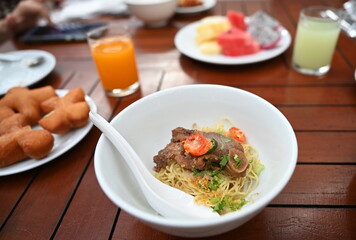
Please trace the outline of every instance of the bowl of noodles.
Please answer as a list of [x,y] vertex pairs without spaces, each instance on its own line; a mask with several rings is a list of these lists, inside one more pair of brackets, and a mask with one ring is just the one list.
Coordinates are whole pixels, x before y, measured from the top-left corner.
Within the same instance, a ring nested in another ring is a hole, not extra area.
[[270,103],[256,95],[240,89],[220,85],[199,84],[171,88],[149,95],[133,103],[118,114],[111,123],[126,139],[136,151],[149,171],[160,181],[193,195],[196,204],[203,204],[220,214],[218,217],[202,219],[167,218],[160,215],[151,208],[121,156],[104,136],[100,137],[95,152],[94,163],[95,171],[99,184],[106,195],[120,208],[153,228],[172,235],[187,237],[204,237],[216,235],[232,230],[242,225],[262,211],[284,188],[293,174],[296,165],[298,152],[297,141],[292,127],[284,115]]

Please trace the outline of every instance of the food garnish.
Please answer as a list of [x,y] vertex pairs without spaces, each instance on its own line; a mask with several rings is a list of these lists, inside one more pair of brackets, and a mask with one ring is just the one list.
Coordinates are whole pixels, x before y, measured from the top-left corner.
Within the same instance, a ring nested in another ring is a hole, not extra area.
[[216,147],[217,143],[215,140],[210,140],[199,133],[195,133],[187,138],[184,143],[184,149],[188,152],[194,156],[200,156],[208,153],[209,152],[213,152]]
[[238,210],[248,202],[253,197],[248,195],[258,186],[259,176],[265,165],[259,162],[257,150],[247,143],[245,135],[241,130],[234,126],[230,120],[226,118],[221,120],[231,123],[230,127],[227,131],[220,122],[212,128],[208,127],[189,129],[178,127],[172,130],[172,136],[171,141],[152,159],[156,165],[154,168],[155,176],[161,181],[194,196],[194,201],[198,204],[209,206],[220,214],[223,214]]
[[246,142],[246,137],[243,131],[239,129],[236,127],[231,127],[229,130],[229,132],[232,138],[238,141],[244,143],[242,142]]

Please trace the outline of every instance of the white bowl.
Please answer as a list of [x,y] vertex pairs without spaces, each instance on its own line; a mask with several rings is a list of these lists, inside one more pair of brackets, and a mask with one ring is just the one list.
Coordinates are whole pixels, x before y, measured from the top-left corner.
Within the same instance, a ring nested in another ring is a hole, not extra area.
[[169,142],[171,137],[171,130],[179,126],[191,129],[193,122],[201,126],[210,126],[217,122],[223,117],[230,117],[235,124],[245,132],[249,142],[258,150],[261,162],[265,165],[265,169],[261,172],[259,186],[252,193],[260,193],[253,203],[248,203],[238,211],[215,218],[198,220],[194,219],[171,219],[160,216],[148,204],[120,155],[106,138],[101,136],[96,147],[95,158],[95,170],[98,181],[103,190],[111,200],[125,211],[152,227],[169,234],[187,237],[202,237],[220,234],[238,227],[256,215],[280,193],[291,177],[296,165],[298,148],[295,134],[289,122],[279,110],[263,99],[249,92],[235,88],[217,85],[189,85],[161,91],[147,96],[135,102],[123,110],[110,123],[124,136],[137,152],[151,172],[154,165],[153,156]]
[[169,20],[174,14],[177,7],[178,1],[176,0],[124,0],[125,4],[126,3],[131,14],[135,16],[139,19],[144,22],[146,26],[153,28],[163,27],[167,24]]

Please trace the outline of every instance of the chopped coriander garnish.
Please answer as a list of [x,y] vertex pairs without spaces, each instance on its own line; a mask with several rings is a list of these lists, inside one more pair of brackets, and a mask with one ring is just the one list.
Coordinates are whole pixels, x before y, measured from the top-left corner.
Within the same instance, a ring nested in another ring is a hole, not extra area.
[[223,129],[217,129],[216,132],[220,134],[224,134],[225,132],[225,130]]
[[216,198],[215,200],[216,204],[214,208],[212,209],[215,211],[220,211],[224,209],[225,205],[224,197],[223,199],[219,198]]
[[219,169],[215,171],[209,170],[204,170],[200,171],[196,169],[193,168],[192,171],[194,176],[201,176],[205,174],[211,174],[209,175],[213,177],[216,176],[221,173],[222,169]]
[[241,163],[241,160],[237,154],[235,154],[234,157],[235,164],[235,168],[238,168]]
[[230,158],[230,156],[228,155],[224,155],[224,156],[220,158],[220,163],[219,163],[221,168],[223,168],[228,162]]
[[219,169],[215,171],[212,171],[210,175],[213,177],[216,176],[222,172],[222,168]]
[[213,197],[215,198],[211,198],[210,200],[212,204],[216,204],[216,203],[220,202],[221,198],[217,197]]
[[209,184],[209,189],[212,190],[216,191],[218,187],[216,184],[212,183]]
[[244,205],[247,203],[245,199],[243,198],[237,201],[231,201],[231,204],[230,202],[229,206],[232,211],[235,211],[239,209]]
[[210,200],[212,204],[215,204],[214,208],[214,211],[221,211],[225,209],[223,208],[228,208],[232,210],[233,211],[235,211],[239,209],[247,203],[247,201],[243,198],[242,198],[238,200],[234,200],[230,197],[225,197],[221,199],[222,198],[215,197],[217,198],[213,198]]
[[252,164],[252,168],[254,172],[258,175],[260,175],[260,174],[265,167],[264,166],[264,165],[259,162],[256,162]]
[[210,173],[212,171],[206,170],[204,170],[200,171],[194,168],[192,170],[194,176],[202,176],[202,175]]
[[223,182],[223,179],[217,178],[219,177],[214,176],[209,185],[209,189],[213,190],[217,190],[218,186]]
[[199,171],[197,169],[193,168],[192,167],[192,171],[194,175],[198,175],[199,173]]
[[198,187],[201,189],[206,190],[208,190],[208,188],[204,187],[202,184],[198,183]]

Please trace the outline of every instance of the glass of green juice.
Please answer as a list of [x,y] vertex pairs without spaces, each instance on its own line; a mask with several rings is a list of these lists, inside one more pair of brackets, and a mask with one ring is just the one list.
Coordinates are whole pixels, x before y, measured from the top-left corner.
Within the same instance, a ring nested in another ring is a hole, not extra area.
[[325,74],[329,71],[332,58],[340,31],[340,22],[341,20],[336,9],[325,7],[307,7],[301,11],[298,24],[295,40],[292,61],[293,68],[297,71],[304,74],[321,76]]

